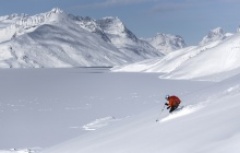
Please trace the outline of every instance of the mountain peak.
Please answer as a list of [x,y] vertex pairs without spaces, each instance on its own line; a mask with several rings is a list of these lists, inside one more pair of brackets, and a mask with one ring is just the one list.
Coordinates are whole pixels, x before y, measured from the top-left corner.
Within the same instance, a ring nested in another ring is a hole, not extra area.
[[97,22],[101,28],[102,29],[107,33],[115,35],[119,35],[123,33],[124,33],[125,29],[126,29],[122,21],[117,17],[113,17],[109,16],[110,17],[105,17],[97,21]]
[[68,15],[62,10],[59,8],[54,8],[50,11],[45,13],[40,14],[41,17],[43,15],[47,22],[48,21],[53,22],[62,20],[67,18]]
[[104,20],[110,21],[108,22],[113,21],[111,22],[115,21],[120,22],[122,21],[117,17],[110,16],[107,16],[102,18]]
[[240,26],[238,26],[237,31],[237,33],[240,33]]
[[209,34],[216,34],[214,35],[220,34],[224,34],[224,30],[220,27],[218,27],[214,29],[209,32]]
[[180,36],[179,35],[165,34],[161,33],[157,33],[157,35],[155,37],[147,39],[148,42],[158,50],[164,52],[164,54],[167,54],[174,50],[180,49],[186,46],[184,39]]
[[54,13],[59,14],[63,13],[64,11],[59,8],[55,7],[57,8],[53,8],[50,12]]
[[210,31],[209,32],[203,39],[200,43],[200,45],[205,45],[205,44],[219,40],[221,40],[225,38],[225,34],[224,30],[220,27],[218,27]]

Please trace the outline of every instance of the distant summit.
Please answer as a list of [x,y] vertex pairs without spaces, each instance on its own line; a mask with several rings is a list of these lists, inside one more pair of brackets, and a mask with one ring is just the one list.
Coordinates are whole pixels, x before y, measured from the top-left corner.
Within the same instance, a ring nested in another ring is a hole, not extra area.
[[146,39],[148,42],[158,50],[164,53],[165,54],[167,54],[175,50],[176,50],[186,47],[186,45],[184,39],[180,36],[179,35],[165,34],[158,33],[155,37]]
[[60,13],[64,13],[64,11],[62,9],[58,8],[53,8],[50,12],[54,13],[58,13],[56,14]]
[[127,30],[127,29],[121,20],[117,17],[113,17],[109,16],[110,17],[105,17],[101,19],[96,21],[96,22],[102,30],[106,33],[114,35],[125,35]]
[[237,33],[240,33],[240,26],[238,26],[237,31]]
[[225,33],[224,30],[220,27],[218,27],[210,31],[207,35],[208,36],[205,36],[199,44],[200,45],[205,45],[212,42],[217,41],[218,41],[222,40],[231,35],[233,34]]

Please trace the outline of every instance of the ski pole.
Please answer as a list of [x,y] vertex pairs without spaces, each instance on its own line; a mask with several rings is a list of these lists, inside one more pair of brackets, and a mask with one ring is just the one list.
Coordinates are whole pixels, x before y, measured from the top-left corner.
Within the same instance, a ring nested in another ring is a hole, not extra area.
[[160,117],[162,113],[166,107],[166,105],[164,105],[159,114],[159,116],[156,120],[156,122],[158,122]]

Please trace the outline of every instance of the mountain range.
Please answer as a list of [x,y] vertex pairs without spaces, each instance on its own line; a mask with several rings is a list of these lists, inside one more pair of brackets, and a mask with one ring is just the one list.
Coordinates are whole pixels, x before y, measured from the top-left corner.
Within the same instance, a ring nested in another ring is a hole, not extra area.
[[[239,32],[233,34],[224,32],[222,28],[218,27],[212,30],[201,40],[197,46],[187,46],[184,40],[181,36],[177,35],[158,33],[154,38],[139,38],[125,26],[123,22],[117,17],[106,17],[96,20],[88,17],[77,16],[65,13],[62,9],[55,8],[50,11],[30,16],[26,14],[16,14],[1,16],[0,19],[0,68],[52,68],[75,67],[114,67],[112,71],[156,72],[161,73],[161,78],[182,79],[211,79],[220,80],[225,78],[216,78],[215,74],[226,73],[226,76],[238,73],[239,64],[238,59],[240,57],[239,48],[240,37]],[[230,74],[225,72],[232,72]]]
[[[156,40],[154,38],[153,43],[139,38],[128,29],[118,17],[107,17],[97,20],[87,17],[76,16],[71,14],[66,13],[60,9],[54,7],[51,11],[30,16],[26,14],[16,14],[1,16],[0,19],[0,68],[35,68],[58,67],[109,67],[131,63],[155,57],[161,57],[165,54],[164,50],[166,47],[168,51],[183,47],[182,43],[179,43],[178,40],[182,42],[183,40],[172,35],[161,35],[162,40],[160,46],[162,47],[151,45],[156,44]],[[162,43],[163,39],[169,40],[165,43]],[[174,39],[174,43],[167,43],[172,41],[168,39]]]

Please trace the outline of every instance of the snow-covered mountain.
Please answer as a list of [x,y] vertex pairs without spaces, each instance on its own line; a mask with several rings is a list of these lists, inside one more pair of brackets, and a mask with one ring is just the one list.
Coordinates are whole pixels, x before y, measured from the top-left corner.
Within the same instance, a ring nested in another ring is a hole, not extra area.
[[214,29],[209,32],[202,40],[202,41],[198,44],[202,46],[212,42],[221,41],[229,36],[233,35],[230,33],[225,33],[223,29],[220,27],[218,27]]
[[139,39],[129,30],[125,27],[119,18],[109,17],[98,20],[94,20],[88,17],[81,17],[68,14],[59,9],[52,9],[51,11],[31,16],[24,14],[14,14],[0,17],[0,67],[11,67],[15,68],[30,67],[79,67],[102,66],[111,66],[125,64],[149,58],[162,56],[163,54],[157,51],[156,49],[146,42]]
[[[120,68],[113,69],[113,71],[130,71],[139,72],[137,71],[146,72],[157,72],[161,73],[161,78],[182,79],[205,79],[221,80],[223,76],[233,75],[239,73],[240,65],[239,61],[240,55],[240,35],[239,33],[228,35],[222,33],[221,29],[217,28],[216,32],[217,34],[212,34],[212,37],[208,36],[204,37],[204,43],[198,46],[192,46],[181,49],[171,53],[161,58],[151,59],[128,65],[124,66]],[[218,75],[223,72],[226,75]],[[230,71],[235,73],[229,73]]]
[[173,51],[186,47],[185,41],[184,40],[181,36],[177,35],[167,34],[162,34],[158,33],[155,37],[146,39],[149,43],[161,52],[163,52],[165,54],[171,53]]

